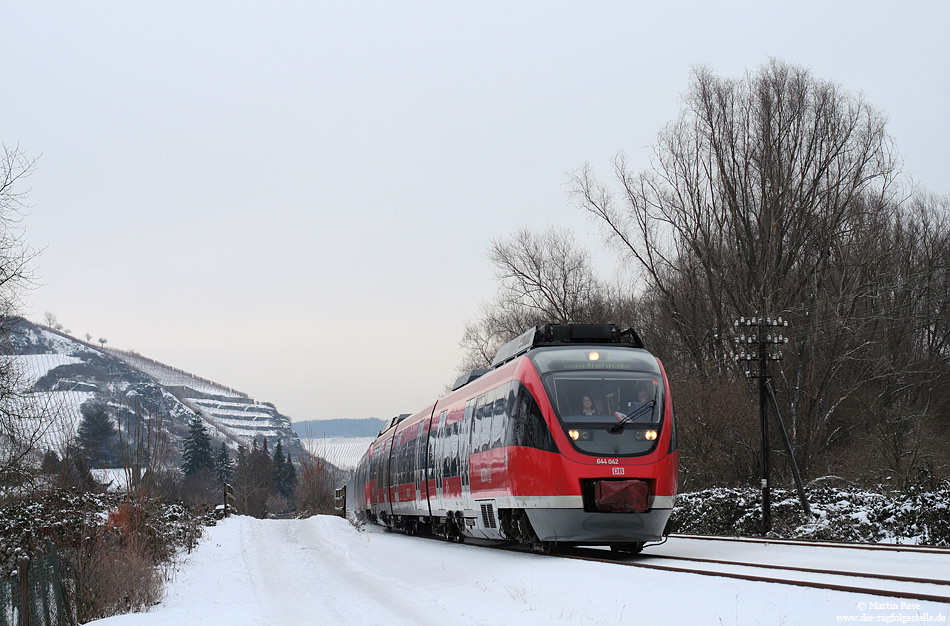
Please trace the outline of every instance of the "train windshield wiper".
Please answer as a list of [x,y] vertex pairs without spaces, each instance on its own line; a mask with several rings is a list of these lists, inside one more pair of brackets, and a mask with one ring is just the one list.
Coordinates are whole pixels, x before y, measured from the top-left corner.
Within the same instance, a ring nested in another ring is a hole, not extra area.
[[657,404],[657,400],[658,386],[655,394],[654,399],[647,403],[639,407],[630,413],[623,416],[618,412],[615,414],[618,418],[622,416],[622,418],[617,424],[607,430],[611,433],[618,433],[622,432],[625,426],[636,419],[648,409],[652,409]]

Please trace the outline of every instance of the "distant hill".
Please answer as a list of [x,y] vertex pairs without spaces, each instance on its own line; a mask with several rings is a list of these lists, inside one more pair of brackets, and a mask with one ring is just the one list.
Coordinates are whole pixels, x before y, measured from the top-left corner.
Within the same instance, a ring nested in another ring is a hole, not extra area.
[[376,418],[365,418],[363,419],[338,419],[301,421],[292,423],[292,428],[300,438],[345,437],[375,437],[385,424],[384,420]]
[[266,438],[272,448],[280,440],[285,451],[296,457],[305,453],[288,417],[279,413],[273,404],[256,400],[238,391],[133,353],[94,345],[53,329],[19,319],[9,339],[8,354],[25,390],[39,394],[59,412],[61,427],[48,431],[39,446],[62,453],[72,440],[84,405],[91,403],[107,406],[115,417],[138,411],[150,420],[157,418],[171,437],[172,445],[170,464],[177,465],[182,438],[187,435],[188,422],[198,413],[209,427],[216,447],[223,441],[233,449]]

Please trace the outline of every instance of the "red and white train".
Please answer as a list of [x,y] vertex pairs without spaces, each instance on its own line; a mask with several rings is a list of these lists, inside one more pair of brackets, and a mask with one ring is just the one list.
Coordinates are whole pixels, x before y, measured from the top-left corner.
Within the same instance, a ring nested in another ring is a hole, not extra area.
[[537,551],[548,552],[560,545],[609,545],[616,551],[639,552],[645,542],[661,540],[671,513],[678,481],[678,454],[670,386],[662,363],[648,352],[633,330],[622,331],[613,325],[549,325],[533,328],[500,349],[490,370],[476,370],[460,378],[451,392],[415,414],[393,418],[362,458],[347,489],[347,509],[359,516],[409,533],[430,532],[458,541],[471,537],[515,541],[531,545]]

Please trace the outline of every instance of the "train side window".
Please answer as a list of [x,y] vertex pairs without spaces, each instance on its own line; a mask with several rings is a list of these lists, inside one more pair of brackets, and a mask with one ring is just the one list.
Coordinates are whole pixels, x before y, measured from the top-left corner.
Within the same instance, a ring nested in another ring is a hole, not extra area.
[[492,429],[491,431],[492,418],[494,410],[494,404],[497,391],[493,390],[485,394],[485,403],[482,408],[483,415],[482,424],[481,437],[479,441],[480,447],[480,451],[487,451],[490,447]]
[[477,406],[482,397],[479,396],[469,401],[467,408],[471,407],[471,414],[469,418],[468,448],[470,454],[475,451],[476,431],[478,423],[477,414]]
[[409,444],[403,441],[405,434],[401,433],[396,457],[398,464],[398,469],[395,474],[396,478],[395,484],[397,485],[405,483],[406,463]]
[[452,476],[459,476],[459,432],[460,422],[456,421],[451,426],[449,431],[450,459],[450,471]]
[[427,442],[427,462],[428,478],[433,479],[435,478],[436,465],[438,456],[436,447],[438,439],[438,418],[434,418],[430,424]]
[[437,485],[441,485],[441,481],[445,475],[446,465],[444,461],[444,451],[445,435],[443,425],[444,425],[446,412],[444,410],[440,415],[437,424],[437,428],[433,434],[435,437],[435,461],[437,477]]
[[[471,448],[473,453],[477,453],[482,451],[482,444],[485,440],[485,435],[484,433],[486,412],[485,409],[486,402],[491,401],[487,394],[482,394],[477,399],[473,423],[472,442]],[[490,413],[489,415],[488,424],[490,429]]]
[[469,469],[468,460],[471,449],[471,442],[474,418],[475,402],[474,398],[466,402],[462,424],[460,427],[460,474],[462,478],[462,483],[466,486],[470,485],[469,478]]
[[518,423],[517,409],[518,405],[517,398],[517,390],[520,384],[516,381],[512,381],[508,386],[506,401],[506,410],[507,418],[503,434],[503,446],[513,446],[515,438],[514,433]]
[[425,480],[426,460],[426,451],[425,440],[423,436],[428,420],[424,420],[419,423],[417,434],[417,442],[414,469],[413,482],[419,482],[424,495],[425,486],[422,484]]
[[489,448],[494,449],[503,446],[503,437],[505,429],[507,426],[507,399],[509,383],[496,390],[496,398],[493,405],[493,411],[490,441]]
[[513,445],[528,447],[549,451],[557,452],[557,448],[539,407],[535,399],[527,388],[520,384],[518,385],[512,429]]
[[416,479],[416,470],[419,466],[418,457],[418,449],[420,440],[418,436],[414,436],[410,443],[409,450],[407,456],[407,471],[406,482],[414,483]]

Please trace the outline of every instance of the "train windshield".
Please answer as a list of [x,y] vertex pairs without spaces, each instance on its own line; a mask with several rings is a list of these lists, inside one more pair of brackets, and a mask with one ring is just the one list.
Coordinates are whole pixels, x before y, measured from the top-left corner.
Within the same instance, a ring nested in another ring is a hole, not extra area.
[[533,351],[530,355],[538,368],[557,417],[574,447],[583,453],[600,456],[631,456],[645,454],[653,450],[661,433],[664,401],[664,387],[656,360],[645,351],[613,348],[602,349],[550,348]]

